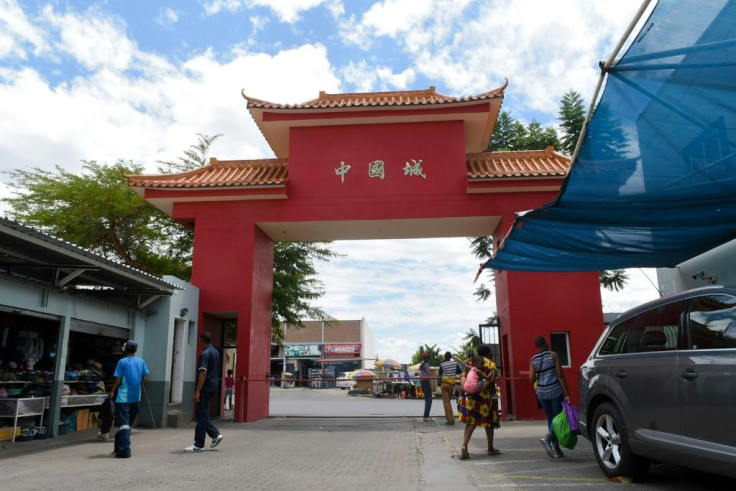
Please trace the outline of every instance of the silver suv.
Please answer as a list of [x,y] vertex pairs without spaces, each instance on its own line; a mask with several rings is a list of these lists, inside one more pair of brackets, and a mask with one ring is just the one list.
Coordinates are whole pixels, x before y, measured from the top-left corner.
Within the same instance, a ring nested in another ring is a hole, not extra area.
[[652,462],[665,462],[736,478],[736,288],[712,286],[680,293],[648,303],[622,314],[604,332],[588,359],[581,367],[580,386],[580,428],[583,435],[591,440],[597,461],[606,476],[644,477]]

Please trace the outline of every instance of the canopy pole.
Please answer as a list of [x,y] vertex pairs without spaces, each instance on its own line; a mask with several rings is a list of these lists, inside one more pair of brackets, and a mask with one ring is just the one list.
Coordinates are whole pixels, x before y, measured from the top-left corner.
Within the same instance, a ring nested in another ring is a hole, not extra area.
[[[605,63],[601,65],[601,73],[597,85],[590,103],[588,113],[581,129],[581,132],[571,159],[571,164],[566,175],[569,175],[578,157],[582,143],[587,133],[587,128],[598,100],[598,98],[606,73],[614,61],[633,30],[653,0],[644,0],[631,22],[617,44],[609,58]],[[562,193],[563,189],[561,189],[560,194]]]

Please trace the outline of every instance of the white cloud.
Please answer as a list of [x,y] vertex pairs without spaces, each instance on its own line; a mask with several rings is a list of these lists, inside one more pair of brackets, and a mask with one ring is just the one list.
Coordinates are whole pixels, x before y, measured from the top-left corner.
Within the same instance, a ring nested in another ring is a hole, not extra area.
[[[619,2],[582,2],[578,0],[503,0],[491,2],[460,2],[440,0],[386,0],[375,4],[360,18],[352,17],[343,20],[340,30],[343,41],[367,49],[379,43],[382,38],[392,38],[409,58],[415,73],[448,87],[457,95],[468,95],[486,91],[503,84],[504,78],[509,78],[510,84],[507,94],[514,98],[514,108],[555,113],[560,97],[571,87],[589,99],[597,81],[597,61],[607,56],[640,5],[640,0],[623,0]],[[367,65],[363,71],[370,71],[372,67]]]
[[154,21],[163,27],[169,27],[177,23],[179,19],[177,11],[170,8],[161,8],[159,14]]
[[244,8],[261,7],[270,8],[281,22],[292,24],[298,21],[302,12],[312,9],[325,4],[333,15],[337,15],[343,11],[341,2],[333,0],[212,0],[204,4],[206,14],[211,15],[217,14],[223,11],[229,11],[234,12]]
[[22,59],[27,59],[27,54],[26,50],[28,45],[32,48],[32,51],[36,54],[43,52],[48,48],[43,30],[33,26],[19,5],[16,0],[0,0],[0,59],[11,57]]
[[82,13],[69,12],[62,14],[57,14],[50,5],[43,9],[43,21],[52,28],[58,31],[59,37],[55,43],[57,49],[71,56],[78,62],[87,68],[93,70],[104,67],[116,70],[124,70],[130,67],[136,50],[135,43],[125,36],[125,27],[120,19],[101,15],[93,10]]
[[362,241],[342,241],[334,244],[335,251],[346,253],[345,257],[320,266],[319,271],[327,292],[319,304],[329,313],[339,318],[350,319],[365,317],[376,341],[376,350],[380,356],[407,362],[421,344],[438,345],[443,352],[451,347],[460,347],[465,331],[475,328],[495,312],[495,298],[483,303],[475,301],[473,279],[478,263],[470,253],[469,242],[464,238],[448,239],[429,239]]
[[360,92],[398,90],[406,90],[415,79],[415,69],[409,68],[399,73],[395,73],[391,67],[383,66],[376,67],[370,65],[365,61],[351,62],[339,71],[344,81],[354,86],[356,91]]
[[206,1],[203,6],[206,14],[209,15],[214,15],[219,13],[223,11],[236,11],[240,9],[244,6],[245,2],[244,0],[212,0],[210,1]]
[[[60,30],[57,48],[75,56],[92,71],[88,78],[76,77],[53,87],[34,68],[0,69],[0,98],[5,102],[0,109],[0,151],[4,156],[1,170],[26,166],[48,167],[56,163],[75,168],[82,159],[109,162],[122,158],[145,164],[149,172],[155,169],[155,161],[173,159],[196,140],[196,133],[225,135],[213,146],[213,156],[223,159],[234,159],[268,157],[272,154],[248,113],[240,89],[255,97],[283,102],[301,102],[315,97],[320,90],[339,91],[339,79],[332,73],[324,46],[307,45],[270,55],[236,49],[228,54],[228,63],[219,62],[210,51],[175,65],[160,57],[139,51],[134,43],[126,37],[124,26],[92,13],[59,15],[49,10],[43,19],[51,26]],[[122,47],[119,53],[106,52],[106,48],[85,50],[90,38],[108,46]],[[83,29],[84,36],[70,33],[76,28]],[[133,62],[136,70],[125,70]]]

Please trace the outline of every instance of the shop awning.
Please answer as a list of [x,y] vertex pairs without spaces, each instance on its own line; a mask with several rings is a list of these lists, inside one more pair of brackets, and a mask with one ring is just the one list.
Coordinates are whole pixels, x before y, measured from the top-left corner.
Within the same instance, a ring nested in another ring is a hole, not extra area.
[[693,0],[660,0],[653,9],[642,7],[641,13],[649,14],[622,57],[616,59],[617,51],[602,66],[605,89],[592,114],[569,173],[556,200],[517,217],[504,241],[484,267],[503,270],[546,271],[589,271],[637,267],[670,267],[736,238],[736,0],[702,2]]
[[13,280],[38,284],[50,289],[62,291],[66,294],[84,296],[121,304],[134,308],[144,308],[154,300],[165,295],[172,295],[179,287],[160,278],[103,257],[64,241],[42,233],[32,228],[24,226],[6,218],[0,218],[0,275]]

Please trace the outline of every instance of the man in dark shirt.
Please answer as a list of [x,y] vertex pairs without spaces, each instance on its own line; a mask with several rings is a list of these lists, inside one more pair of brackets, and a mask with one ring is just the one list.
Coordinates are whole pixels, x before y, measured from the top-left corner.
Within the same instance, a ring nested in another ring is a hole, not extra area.
[[200,339],[204,345],[204,349],[199,357],[197,383],[194,394],[194,401],[196,405],[196,418],[195,439],[194,444],[186,448],[186,452],[197,452],[204,449],[205,441],[205,434],[212,438],[210,448],[214,448],[222,441],[223,437],[213,423],[209,416],[209,404],[217,390],[219,382],[220,358],[219,353],[211,344],[211,334],[205,331],[200,334]]

